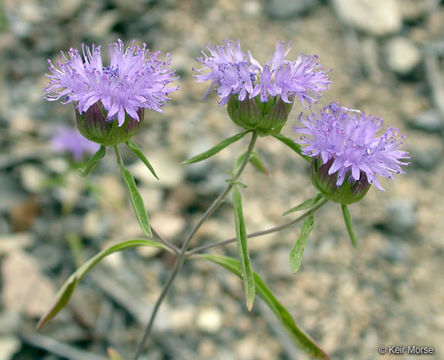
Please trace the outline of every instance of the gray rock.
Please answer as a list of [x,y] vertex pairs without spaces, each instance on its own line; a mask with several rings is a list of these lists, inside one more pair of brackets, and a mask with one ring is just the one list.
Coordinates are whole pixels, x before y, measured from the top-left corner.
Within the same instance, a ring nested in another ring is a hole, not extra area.
[[19,349],[20,349],[21,345],[20,341],[17,337],[9,336],[4,336],[0,337],[0,350],[1,348],[0,356],[0,360],[9,360],[13,358],[14,354],[16,354]]
[[410,123],[412,127],[428,132],[432,133],[436,133],[442,131],[444,127],[444,119],[442,119],[440,113],[437,109],[431,108],[417,115]]
[[272,18],[281,19],[288,19],[305,13],[311,10],[315,7],[319,5],[319,0],[268,0],[266,5],[266,9],[267,15]]
[[416,217],[415,204],[411,199],[407,199],[402,199],[393,200],[389,205],[388,210],[388,217],[387,228],[392,232],[398,234],[404,234],[410,231],[415,227],[416,223]]
[[382,36],[395,33],[401,29],[402,21],[401,13],[399,4],[397,0],[333,0],[333,4],[338,17],[346,24],[362,31],[378,36]]
[[412,72],[419,64],[421,60],[421,54],[420,52],[413,42],[406,38],[402,37],[395,37],[388,42],[386,46],[387,62],[390,69],[394,72],[401,75],[406,75]]
[[2,173],[4,174],[0,174],[0,199],[1,197],[0,206],[0,213],[8,210],[13,206],[25,200],[25,195],[14,179],[6,174]]

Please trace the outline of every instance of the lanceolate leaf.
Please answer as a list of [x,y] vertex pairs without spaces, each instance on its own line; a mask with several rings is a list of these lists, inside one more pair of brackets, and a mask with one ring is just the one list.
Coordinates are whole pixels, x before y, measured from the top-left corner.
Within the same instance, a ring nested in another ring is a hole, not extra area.
[[101,146],[97,152],[90,158],[85,168],[81,171],[81,175],[83,176],[87,176],[93,168],[97,165],[98,161],[102,159],[105,155],[106,151],[105,146]]
[[251,155],[249,161],[256,169],[265,175],[268,175],[268,172],[264,165],[262,160],[258,153],[254,151]]
[[[262,280],[257,273],[254,273],[255,285],[257,293],[265,302],[270,308],[284,327],[288,332],[293,340],[299,347],[302,350],[315,359],[319,359],[328,360],[329,358],[327,354],[306,334],[299,328],[286,308],[278,301],[270,290]],[[199,255],[196,255],[196,258],[204,258],[222,266],[239,277],[241,278],[242,276],[241,266],[238,260],[229,257],[206,254]]]
[[[268,172],[263,163],[260,157],[257,152],[253,151],[250,156],[249,161],[256,169],[266,175],[268,175]],[[238,171],[245,158],[247,151],[243,153],[237,158],[233,167],[233,174],[236,174]]]
[[183,162],[185,165],[194,163],[207,159],[212,156],[216,154],[231,144],[239,140],[246,135],[246,134],[251,131],[248,130],[240,133],[231,137],[226,139],[210,149],[205,152],[195,156]]
[[358,248],[357,240],[354,232],[352,222],[350,213],[347,206],[345,205],[341,205],[344,219],[347,230],[348,233],[354,247],[357,248]]
[[315,197],[307,200],[293,208],[290,209],[283,214],[284,216],[294,212],[309,209],[314,207],[320,203],[323,199],[322,193],[318,193]]
[[37,329],[40,329],[54,317],[68,302],[78,282],[96,265],[105,257],[115,252],[122,251],[131,248],[141,246],[148,246],[160,248],[168,250],[166,246],[158,242],[142,239],[136,239],[123,242],[112,246],[100,252],[86,262],[80,267],[70,276],[56,296],[56,301],[51,307],[40,319],[37,325]]
[[139,223],[144,233],[148,237],[152,237],[152,234],[147,213],[145,207],[143,200],[137,188],[135,181],[133,177],[125,167],[121,167],[121,171],[126,185],[129,191],[131,201]]
[[281,134],[274,134],[273,136],[289,147],[294,151],[300,155],[302,157],[309,162],[311,162],[312,161],[310,157],[307,156],[302,154],[302,151],[300,145],[296,143],[291,139],[288,138]]
[[310,234],[314,227],[314,218],[313,214],[308,216],[304,222],[302,226],[301,234],[299,236],[290,254],[290,264],[291,270],[294,274],[300,266],[307,240]]
[[126,143],[127,145],[139,159],[143,162],[153,175],[156,179],[159,179],[153,167],[143,153],[137,144],[129,140]]
[[255,288],[253,272],[251,267],[247,241],[247,234],[243,215],[241,195],[236,185],[233,188],[233,203],[236,228],[237,244],[242,272],[242,276],[248,311],[251,310],[253,306],[255,298]]

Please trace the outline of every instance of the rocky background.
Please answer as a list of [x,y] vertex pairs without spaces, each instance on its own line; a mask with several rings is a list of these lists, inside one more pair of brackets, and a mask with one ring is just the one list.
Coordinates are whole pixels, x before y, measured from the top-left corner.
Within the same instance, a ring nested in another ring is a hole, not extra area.
[[[246,139],[201,164],[184,167],[180,162],[239,131],[213,96],[200,100],[208,84],[196,84],[192,77],[195,59],[207,42],[218,43],[227,38],[238,39],[262,62],[270,58],[277,38],[292,42],[291,59],[302,53],[317,53],[325,66],[331,68],[332,87],[320,101],[321,106],[332,100],[380,116],[406,134],[413,161],[406,174],[382,183],[387,192],[371,189],[363,201],[350,207],[360,245],[358,252],[350,244],[338,206],[330,203],[316,215],[315,228],[308,242],[301,269],[293,276],[287,258],[300,229],[298,225],[281,233],[254,239],[250,242],[253,265],[297,321],[335,359],[378,359],[378,345],[434,345],[437,355],[420,359],[444,358],[444,287],[443,281],[444,185],[443,147],[444,105],[444,1],[428,0],[247,0],[198,1],[180,0],[2,0],[0,4],[0,257],[1,279],[0,318],[0,360],[106,359],[107,347],[113,347],[126,358],[132,355],[151,309],[171,269],[173,258],[148,249],[131,250],[111,257],[87,276],[77,289],[69,306],[41,332],[34,331],[37,318],[46,310],[58,288],[78,264],[109,244],[141,236],[111,152],[88,179],[81,178],[65,159],[53,153],[48,142],[59,124],[74,124],[73,108],[42,100],[47,58],[56,59],[59,51],[93,42],[105,45],[119,38],[147,43],[150,48],[170,53],[180,78],[180,88],[163,114],[148,113],[145,130],[135,137],[159,173],[161,181],[156,181],[128,151],[123,156],[138,182],[153,223],[160,233],[180,245],[183,233],[192,226],[222,188],[236,156],[246,147]],[[185,266],[158,317],[145,359],[237,359],[241,360],[308,359],[298,351],[260,299],[249,314],[244,305],[241,281],[213,264],[190,262]],[[316,193],[308,180],[306,163],[273,138],[261,138],[257,146],[270,172],[267,177],[248,167],[242,181],[249,186],[243,192],[247,227],[250,232],[284,222],[281,213]],[[227,201],[199,232],[194,244],[224,239],[235,234],[231,206]],[[284,132],[288,137],[302,107],[295,106]],[[235,255],[235,246],[211,251]]]

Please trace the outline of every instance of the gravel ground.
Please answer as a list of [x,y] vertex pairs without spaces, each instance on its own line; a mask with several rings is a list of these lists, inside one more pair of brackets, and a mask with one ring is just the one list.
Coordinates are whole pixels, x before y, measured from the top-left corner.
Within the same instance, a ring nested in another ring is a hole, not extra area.
[[[55,59],[59,51],[93,42],[104,45],[119,39],[146,42],[150,48],[169,52],[180,77],[178,91],[163,114],[147,113],[145,130],[135,137],[157,170],[161,180],[155,181],[129,153],[122,153],[137,180],[155,227],[160,233],[180,244],[182,234],[192,226],[222,188],[234,158],[247,146],[245,139],[202,164],[184,167],[180,162],[239,131],[213,96],[201,101],[207,85],[195,83],[192,77],[196,57],[205,44],[240,38],[244,49],[250,49],[262,63],[271,56],[277,39],[292,41],[292,59],[301,52],[318,54],[322,63],[332,69],[332,85],[321,100],[320,107],[334,100],[382,117],[405,134],[413,161],[406,174],[382,183],[386,193],[373,188],[362,201],[350,207],[360,245],[358,252],[350,245],[338,206],[330,204],[316,214],[316,226],[308,242],[302,265],[297,274],[291,274],[287,256],[299,232],[299,226],[250,241],[253,265],[300,325],[335,359],[378,359],[379,345],[433,345],[436,355],[420,359],[443,359],[444,301],[443,271],[444,195],[443,181],[444,77],[444,2],[432,0],[331,0],[174,1],[3,0],[0,4],[0,147],[0,258],[1,274],[0,327],[0,360],[105,359],[108,346],[129,358],[140,337],[141,330],[174,262],[172,258],[156,251],[132,250],[110,257],[78,286],[69,307],[40,333],[33,328],[57,290],[78,263],[111,243],[141,236],[112,156],[108,156],[88,179],[81,178],[64,159],[51,152],[48,140],[61,123],[74,125],[73,108],[42,100],[47,58]],[[244,306],[241,281],[213,265],[203,262],[187,263],[159,314],[145,359],[309,359],[297,350],[264,305],[259,300],[250,314]],[[243,191],[245,216],[249,233],[284,222],[281,213],[316,193],[308,180],[306,164],[274,139],[261,138],[257,145],[270,173],[267,177],[249,168],[241,178],[249,187]],[[227,201],[201,229],[194,244],[224,239],[234,234],[231,205]],[[290,137],[301,108],[295,105],[283,133]],[[235,247],[211,251],[235,255]],[[413,359],[411,355],[384,358]]]

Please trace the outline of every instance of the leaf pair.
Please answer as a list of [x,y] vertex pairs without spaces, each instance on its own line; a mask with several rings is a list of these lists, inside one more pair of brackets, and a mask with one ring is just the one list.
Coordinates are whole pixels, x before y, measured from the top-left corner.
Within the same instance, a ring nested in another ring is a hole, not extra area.
[[[254,283],[255,289],[257,293],[265,302],[273,312],[299,348],[315,359],[319,359],[328,360],[329,358],[327,354],[306,334],[298,327],[288,311],[275,297],[271,291],[257,273],[253,273]],[[241,263],[237,260],[229,257],[219,256],[207,254],[196,255],[196,258],[201,258],[209,260],[220,265],[239,277],[243,279],[243,271]]]
[[86,262],[73,273],[64,284],[56,296],[56,300],[49,310],[41,317],[37,325],[38,330],[42,328],[46,324],[63,308],[66,306],[70,299],[72,294],[78,283],[80,281],[85,277],[87,273],[105,257],[113,253],[135,247],[144,246],[156,247],[161,249],[168,250],[166,246],[158,242],[142,239],[134,239],[114,245],[100,252]]

